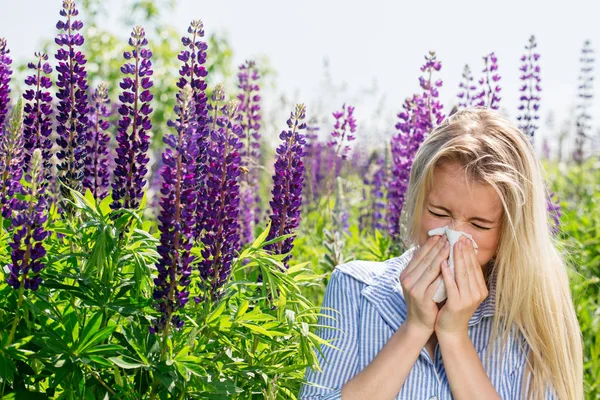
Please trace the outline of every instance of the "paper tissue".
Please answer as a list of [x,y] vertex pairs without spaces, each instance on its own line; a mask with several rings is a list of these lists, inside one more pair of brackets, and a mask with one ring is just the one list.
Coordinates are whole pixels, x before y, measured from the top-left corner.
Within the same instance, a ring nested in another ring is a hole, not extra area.
[[[449,228],[449,226],[445,226],[439,228],[433,229],[428,232],[429,236],[446,234],[449,242],[450,248],[450,252],[448,262],[449,267],[453,277],[455,276],[454,267],[454,259],[453,255],[455,243],[459,240],[461,236],[465,236],[473,242],[473,246],[477,255],[477,243],[475,242],[470,234],[460,231],[456,231]],[[441,302],[447,298],[447,294],[444,282],[442,281],[440,286],[438,288],[433,297],[433,300],[437,303]]]

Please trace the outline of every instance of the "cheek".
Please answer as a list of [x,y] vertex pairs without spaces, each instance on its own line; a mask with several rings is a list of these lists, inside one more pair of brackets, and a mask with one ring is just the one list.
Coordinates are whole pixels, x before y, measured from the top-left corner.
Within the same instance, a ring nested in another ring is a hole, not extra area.
[[485,265],[494,255],[496,251],[498,242],[498,236],[496,232],[489,232],[476,231],[474,232],[469,232],[472,236],[478,246],[478,250],[477,259],[480,265]]
[[433,216],[427,212],[423,212],[421,220],[421,232],[419,240],[419,245],[422,246],[426,243],[429,238],[428,231],[440,227],[445,226],[445,221]]

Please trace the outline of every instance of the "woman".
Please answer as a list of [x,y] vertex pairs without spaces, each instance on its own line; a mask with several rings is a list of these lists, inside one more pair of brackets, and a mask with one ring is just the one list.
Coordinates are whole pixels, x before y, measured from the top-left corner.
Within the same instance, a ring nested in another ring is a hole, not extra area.
[[[322,372],[307,369],[299,399],[510,399],[533,398],[583,399],[583,367],[581,334],[571,297],[565,263],[551,236],[546,207],[547,196],[541,171],[529,139],[510,122],[493,110],[474,108],[453,114],[428,136],[417,153],[411,171],[402,218],[402,225],[407,251],[399,257],[382,262],[355,261],[340,265],[333,271],[323,299],[323,315],[318,323],[326,325],[319,334],[336,348],[322,345],[318,357]],[[477,253],[465,235],[453,247],[455,279],[447,268],[450,249],[446,235],[428,235],[429,230],[445,226],[469,235],[477,245]],[[443,280],[448,298],[439,304],[431,299]]]

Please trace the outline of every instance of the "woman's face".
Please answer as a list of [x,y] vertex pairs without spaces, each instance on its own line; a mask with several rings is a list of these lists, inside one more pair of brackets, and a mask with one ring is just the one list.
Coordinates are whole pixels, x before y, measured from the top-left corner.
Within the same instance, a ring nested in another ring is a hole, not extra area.
[[434,172],[434,180],[433,185],[424,205],[421,222],[421,231],[419,241],[420,247],[429,239],[428,230],[448,225],[451,229],[461,231],[470,234],[478,246],[477,260],[482,267],[486,265],[494,255],[498,246],[503,212],[501,200],[495,190],[490,185],[471,182],[467,187],[467,178],[463,167],[459,163],[449,162],[437,166]]

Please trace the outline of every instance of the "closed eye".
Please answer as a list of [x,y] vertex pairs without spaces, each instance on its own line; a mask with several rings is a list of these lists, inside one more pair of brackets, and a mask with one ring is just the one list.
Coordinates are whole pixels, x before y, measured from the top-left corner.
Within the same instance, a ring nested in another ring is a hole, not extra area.
[[[449,217],[446,215],[439,214],[432,212],[434,211],[429,210],[429,212],[433,215],[437,217],[442,218]],[[480,226],[474,223],[471,224],[478,228],[484,230],[489,230],[492,228],[488,228]]]

